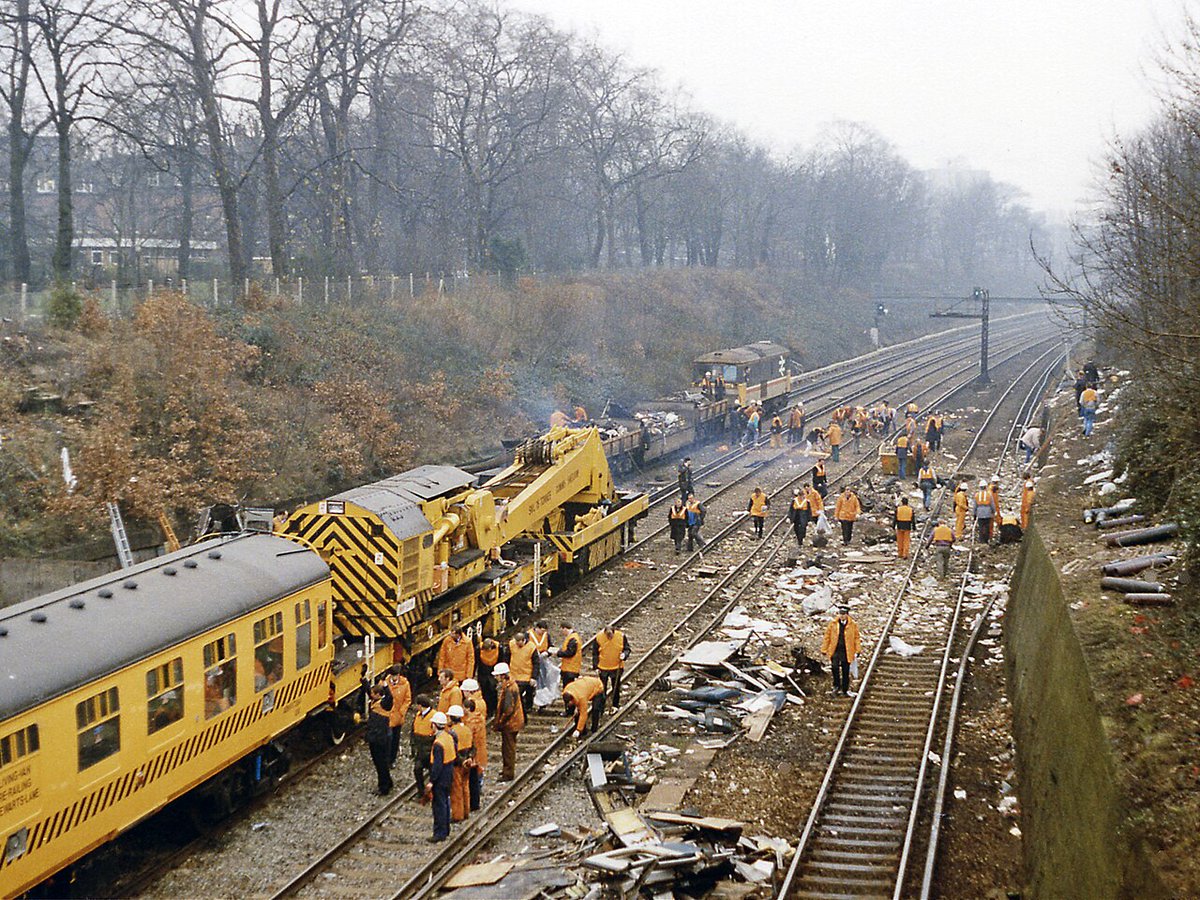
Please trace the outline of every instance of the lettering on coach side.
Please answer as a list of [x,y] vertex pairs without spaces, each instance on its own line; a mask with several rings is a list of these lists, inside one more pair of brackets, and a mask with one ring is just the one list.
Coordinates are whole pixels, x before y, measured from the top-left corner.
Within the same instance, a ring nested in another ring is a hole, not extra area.
[[32,766],[29,762],[17,767],[0,777],[0,815],[6,815],[10,812],[14,812],[36,800],[40,794],[40,790],[34,783],[32,775]]

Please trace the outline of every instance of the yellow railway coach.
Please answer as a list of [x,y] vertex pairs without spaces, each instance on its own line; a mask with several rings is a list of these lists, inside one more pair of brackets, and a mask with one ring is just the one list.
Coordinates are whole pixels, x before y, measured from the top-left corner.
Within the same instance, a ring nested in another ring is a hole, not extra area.
[[333,654],[329,569],[317,554],[270,534],[249,534],[203,542],[143,564],[0,610],[0,894],[19,895],[185,793],[218,815],[238,801],[268,787],[286,768],[287,758],[272,740],[328,704]]

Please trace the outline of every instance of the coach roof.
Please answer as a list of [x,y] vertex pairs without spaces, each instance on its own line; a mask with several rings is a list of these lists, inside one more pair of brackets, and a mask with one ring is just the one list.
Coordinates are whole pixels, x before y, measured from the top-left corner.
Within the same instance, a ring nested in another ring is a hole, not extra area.
[[133,664],[156,653],[247,614],[328,577],[328,568],[318,555],[274,534],[251,534],[211,540],[0,610],[0,719],[5,719]]
[[334,495],[328,500],[350,502],[378,516],[397,538],[402,540],[430,531],[433,527],[421,510],[420,503],[464,490],[475,483],[475,476],[459,468],[448,466],[425,465],[379,481]]

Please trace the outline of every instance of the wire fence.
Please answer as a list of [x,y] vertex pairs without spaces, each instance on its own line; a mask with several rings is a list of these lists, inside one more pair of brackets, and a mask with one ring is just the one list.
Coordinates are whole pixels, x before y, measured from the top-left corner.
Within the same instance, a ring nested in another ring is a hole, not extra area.
[[[128,317],[149,296],[163,290],[179,291],[201,306],[212,309],[242,305],[249,298],[264,298],[297,306],[316,307],[331,305],[362,306],[397,303],[450,294],[460,295],[512,285],[516,279],[501,273],[460,271],[451,273],[423,273],[279,278],[267,277],[246,278],[240,284],[218,278],[190,279],[148,279],[145,284],[129,285],[112,280],[107,283],[72,282],[74,289],[97,300],[105,313],[114,317]],[[52,292],[51,286],[34,288],[25,284],[0,285],[0,316],[8,323],[44,323]],[[521,274],[520,281],[526,282],[534,278],[533,274]]]

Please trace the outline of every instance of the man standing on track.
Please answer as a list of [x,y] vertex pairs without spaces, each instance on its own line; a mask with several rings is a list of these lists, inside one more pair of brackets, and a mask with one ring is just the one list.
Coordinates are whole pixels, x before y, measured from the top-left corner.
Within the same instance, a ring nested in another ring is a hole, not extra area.
[[909,439],[906,432],[902,431],[897,435],[895,442],[895,451],[897,459],[898,469],[898,474],[901,479],[906,478]]
[[453,776],[457,755],[452,734],[449,730],[449,722],[446,713],[439,711],[432,717],[432,723],[435,730],[430,757],[430,764],[432,791],[433,835],[430,841],[435,843],[443,841],[449,836],[451,819],[450,798],[453,787]]
[[366,733],[366,738],[370,753],[377,775],[377,791],[380,796],[385,796],[391,792],[393,785],[390,769],[392,753],[392,734],[389,722],[389,716],[392,705],[391,696],[383,683],[377,683],[370,688],[369,695],[370,699]]
[[498,663],[493,671],[498,680],[498,703],[493,728],[500,733],[502,742],[502,770],[499,782],[511,782],[515,776],[517,736],[524,726],[525,718],[519,690],[510,676],[509,666],[504,663]]
[[805,417],[803,403],[798,401],[790,410],[788,422],[788,444],[794,444],[798,443],[803,439],[804,431]]
[[451,669],[443,667],[438,674],[440,690],[438,704],[439,711],[446,712],[452,705],[462,705],[462,693]]
[[894,514],[894,521],[896,532],[896,539],[898,558],[906,560],[909,556],[915,513],[908,501],[907,497],[902,495],[900,498]]
[[935,472],[931,463],[927,463],[919,470],[918,479],[918,483],[923,495],[923,506],[925,511],[929,511],[931,507],[931,501],[932,495],[937,486],[937,478]]
[[851,542],[854,524],[861,511],[861,504],[853,488],[848,485],[837,499],[835,506],[835,518],[839,521],[842,533],[843,545],[847,546]]
[[830,661],[833,681],[833,694],[841,696],[849,696],[850,680],[850,669],[861,649],[859,630],[857,624],[849,617],[849,605],[839,605],[837,618],[829,622],[824,634],[821,651]]
[[429,772],[432,746],[435,730],[432,723],[432,718],[437,711],[430,695],[422,694],[415,699],[416,710],[410,735],[410,743],[413,761],[413,772],[419,802],[423,804],[430,802],[426,786],[426,776]]
[[611,682],[612,698],[612,708],[615,713],[620,707],[621,676],[630,650],[628,640],[622,631],[609,624],[595,636],[593,647],[593,664],[599,671],[599,677],[607,692]]
[[474,755],[473,740],[473,733],[469,725],[464,722],[465,710],[462,706],[452,706],[447,714],[450,724],[450,731],[455,741],[456,760],[452,775],[452,784],[450,801],[451,809],[451,819],[455,822],[464,821],[469,817],[470,803],[469,774]]
[[529,639],[528,633],[522,631],[510,640],[508,650],[508,666],[511,677],[518,687],[525,716],[528,716],[532,707],[534,696],[534,679],[537,674],[538,660],[535,645]]
[[389,714],[389,720],[392,736],[392,743],[389,767],[394,766],[402,736],[403,726],[412,701],[411,687],[407,678],[401,674],[400,665],[394,664],[389,668],[386,686],[390,694],[392,702],[392,707]]
[[772,418],[770,425],[771,441],[771,449],[778,449],[782,447],[784,426],[783,421],[780,416],[776,413]]
[[949,564],[954,538],[953,533],[949,526],[937,520],[929,539],[929,543],[934,549],[937,557],[939,569],[939,577],[946,578],[949,572]]
[[970,503],[970,511],[976,526],[976,538],[979,543],[988,544],[991,536],[993,518],[998,516],[993,495],[989,490],[987,482],[980,480],[976,493],[972,497]]
[[680,493],[680,500],[685,503],[690,495],[694,494],[693,476],[691,466],[691,458],[686,456],[678,468],[677,475],[678,488]]
[[747,510],[752,521],[756,537],[761,540],[764,535],[765,520],[770,506],[769,499],[760,487],[755,487],[748,502]]
[[563,622],[560,629],[562,637],[562,644],[555,654],[561,661],[560,675],[561,684],[564,688],[579,676],[582,666],[582,644],[579,634],[572,629],[571,623]]
[[953,497],[953,506],[955,514],[955,540],[961,540],[965,529],[965,521],[970,503],[967,483],[960,483],[955,490]]
[[793,498],[788,511],[788,518],[792,525],[798,546],[802,546],[805,538],[808,525],[811,519],[811,515],[806,485],[803,491],[799,489],[794,489]]
[[487,762],[487,721],[488,709],[480,691],[478,683],[473,679],[469,679],[463,683],[464,701],[466,713],[464,721],[471,730],[474,755],[468,776],[469,811],[479,811],[481,803],[481,794],[484,774]]
[[668,511],[668,520],[670,537],[674,544],[674,551],[677,556],[682,552],[682,546],[687,533],[687,519],[686,500],[676,500]]
[[687,549],[690,554],[697,545],[702,552],[707,543],[702,536],[700,530],[704,523],[705,513],[705,508],[694,495],[690,495],[686,507],[686,521],[688,545]]
[[841,425],[836,421],[832,421],[827,431],[827,437],[829,442],[831,455],[831,460],[836,463],[840,461],[840,448],[843,434]]
[[461,626],[456,625],[451,628],[450,633],[443,641],[439,650],[437,668],[451,670],[455,681],[460,683],[467,678],[473,677],[475,673],[475,652],[473,644],[470,640],[465,638]]
[[1033,480],[1027,480],[1024,487],[1022,494],[1020,510],[1020,520],[1022,531],[1028,530],[1030,512],[1033,504],[1036,492]]

